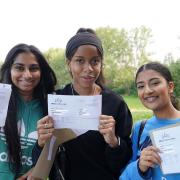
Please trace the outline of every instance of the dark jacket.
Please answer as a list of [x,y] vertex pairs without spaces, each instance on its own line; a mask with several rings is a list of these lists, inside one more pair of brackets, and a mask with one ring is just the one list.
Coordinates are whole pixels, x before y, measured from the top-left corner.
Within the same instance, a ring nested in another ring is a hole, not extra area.
[[[117,180],[120,174],[122,167],[123,169],[131,157],[132,152],[131,147],[131,142],[130,137],[132,125],[132,117],[130,112],[127,106],[122,97],[117,95],[113,92],[105,87],[101,87],[102,89],[102,114],[105,115],[113,116],[116,122],[115,132],[116,136],[120,136],[120,146],[115,148],[111,148],[105,141],[102,135],[97,131],[93,131],[91,130],[81,135],[74,139],[64,143],[63,146],[65,149],[64,153],[66,157],[65,179],[68,180]],[[68,85],[63,89],[57,91],[57,94],[66,95],[72,95],[72,90],[70,85]],[[62,157],[61,153],[57,153],[56,160],[60,162]],[[75,91],[74,92],[75,95],[79,95]],[[34,152],[34,156],[36,156],[37,152]],[[61,167],[63,164],[59,163]]]

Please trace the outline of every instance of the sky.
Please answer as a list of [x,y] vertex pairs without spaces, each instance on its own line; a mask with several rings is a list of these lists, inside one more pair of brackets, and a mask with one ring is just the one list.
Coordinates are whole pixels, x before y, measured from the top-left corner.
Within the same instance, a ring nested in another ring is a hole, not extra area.
[[171,52],[175,58],[180,57],[180,31],[179,14],[180,0],[88,0],[90,1],[84,0],[0,0],[0,60],[3,60],[10,49],[15,45],[19,43],[23,43],[32,44],[38,47],[43,52],[51,48],[65,48],[67,42],[76,32],[79,27],[89,27],[95,29],[99,27],[110,27],[119,29],[124,28],[127,30],[142,26],[142,25],[152,30],[152,42],[147,50],[153,53],[152,58],[157,59],[162,61],[167,54]]

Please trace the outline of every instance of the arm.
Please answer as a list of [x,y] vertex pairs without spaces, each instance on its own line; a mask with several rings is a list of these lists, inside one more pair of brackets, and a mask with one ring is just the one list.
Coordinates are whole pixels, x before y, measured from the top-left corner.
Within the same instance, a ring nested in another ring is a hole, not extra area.
[[53,121],[51,117],[47,116],[44,117],[37,122],[38,138],[38,139],[32,151],[32,156],[33,166],[35,165],[38,160],[38,159],[45,144],[48,140],[49,139],[52,137],[54,130],[53,125]]
[[32,158],[33,166],[32,164],[33,168],[36,164],[40,155],[43,148],[38,145],[38,141],[37,141],[34,146],[34,147],[32,151]]
[[[114,103],[112,106],[114,111],[113,116],[101,116],[100,120],[100,124],[99,128],[100,132],[103,136],[107,144],[105,152],[106,159],[110,169],[113,173],[119,176],[120,171],[127,163],[131,157],[132,152],[131,147],[131,142],[130,138],[132,123],[132,117],[130,112],[127,106],[123,100],[120,100],[120,104],[118,98],[118,106],[117,104],[113,107]],[[117,137],[121,138],[120,139],[120,144],[118,144],[118,141]],[[106,122],[110,121],[109,122],[109,123]]]
[[30,170],[23,175],[16,180],[33,180],[32,176],[31,176],[33,168],[30,169]]
[[139,122],[135,124],[132,134],[131,138],[132,142],[132,144],[133,154],[131,159],[129,163],[121,175],[119,179],[122,180],[133,180],[134,178],[135,177],[140,180],[142,180],[143,179],[139,173],[138,168],[138,158],[137,160],[138,154],[138,148],[137,143],[138,139],[138,135],[140,124]]
[[[152,146],[148,146],[144,148],[140,151],[138,148],[137,141],[138,143],[138,135],[140,126],[140,122],[139,122],[137,123],[136,123],[132,134],[133,150],[133,154],[132,158],[130,162],[126,168],[123,173],[120,177],[120,180],[124,180],[129,179],[129,180],[133,179],[134,176],[137,176],[139,180],[140,179],[147,179],[151,178],[152,174],[152,169],[150,169],[156,165],[156,164],[160,164],[161,160],[159,155],[158,154],[158,149]],[[147,139],[146,134],[144,137],[146,137],[145,139]]]

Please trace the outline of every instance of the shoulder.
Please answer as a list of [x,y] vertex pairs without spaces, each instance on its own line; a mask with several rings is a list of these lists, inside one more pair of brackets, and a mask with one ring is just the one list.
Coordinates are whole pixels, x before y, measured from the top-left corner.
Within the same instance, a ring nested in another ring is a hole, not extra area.
[[129,111],[128,108],[128,107],[122,96],[119,95],[114,92],[106,87],[103,87],[102,90],[102,107],[103,109],[106,108],[106,111],[105,112],[110,110],[117,114],[121,114],[120,116]]
[[139,131],[141,124],[143,120],[140,120],[136,121],[133,127],[133,131],[135,132]]
[[70,84],[69,84],[65,85],[65,87],[57,90],[56,89],[56,94],[63,95],[72,95],[72,92]]
[[[136,122],[133,127],[132,135],[131,139],[132,137],[133,145],[135,142],[136,145],[135,146],[136,148],[137,144],[139,145],[141,137],[145,135],[143,135],[144,133],[145,125],[147,124],[142,125],[143,124],[145,120],[140,120]],[[146,122],[147,123],[147,119]],[[133,146],[134,148],[134,145]]]
[[131,113],[128,107],[128,106],[124,100],[123,97],[117,94],[111,90],[105,87],[103,87],[102,92],[102,113],[107,114],[105,115],[110,115],[114,117],[116,118],[114,119],[118,119],[122,121],[122,123],[128,122],[132,121],[132,118]]
[[154,125],[154,117],[149,118],[151,119],[146,119],[140,120],[135,123],[133,127],[133,132],[137,134],[139,133],[140,129],[140,128],[144,130],[142,131],[148,133],[149,131],[149,130],[153,129]]
[[115,92],[104,86],[100,88],[102,88],[102,97],[105,99],[110,99],[115,101],[116,102],[124,102],[124,100],[122,96],[115,93]]

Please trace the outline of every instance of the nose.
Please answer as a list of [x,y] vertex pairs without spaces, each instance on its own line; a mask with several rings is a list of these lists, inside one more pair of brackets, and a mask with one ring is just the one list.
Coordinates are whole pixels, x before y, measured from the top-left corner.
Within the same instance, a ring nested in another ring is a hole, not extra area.
[[24,77],[27,78],[31,78],[32,76],[32,75],[29,69],[27,68],[26,68],[23,74]]
[[148,85],[146,85],[145,87],[145,91],[144,89],[145,93],[148,93],[146,94],[151,93],[153,92],[153,89]]
[[92,65],[88,62],[87,61],[84,65],[84,69],[89,71],[93,71]]

